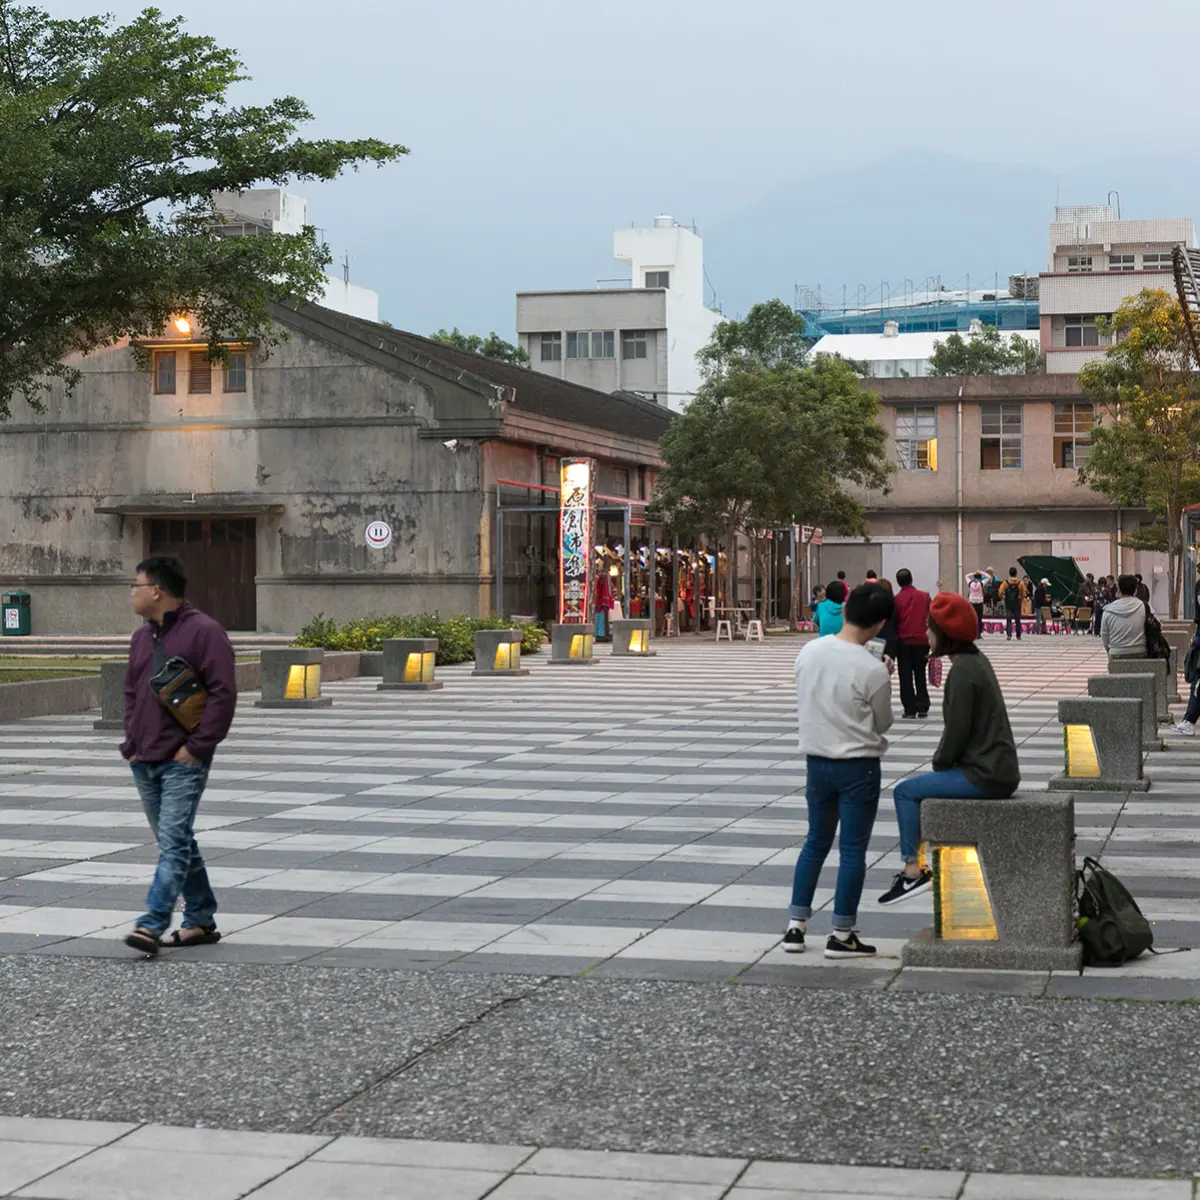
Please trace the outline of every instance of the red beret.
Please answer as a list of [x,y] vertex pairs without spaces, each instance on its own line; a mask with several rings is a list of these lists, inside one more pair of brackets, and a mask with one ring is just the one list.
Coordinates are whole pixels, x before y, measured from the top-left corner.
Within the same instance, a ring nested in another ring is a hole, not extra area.
[[932,599],[930,611],[933,621],[946,637],[958,641],[972,643],[977,639],[979,631],[978,619],[975,611],[967,600],[958,593],[940,592]]

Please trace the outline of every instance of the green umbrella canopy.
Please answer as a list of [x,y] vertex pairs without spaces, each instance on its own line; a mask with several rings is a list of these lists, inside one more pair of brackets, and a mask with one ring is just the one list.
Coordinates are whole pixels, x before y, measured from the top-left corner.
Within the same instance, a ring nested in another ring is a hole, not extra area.
[[1049,580],[1051,595],[1059,604],[1077,606],[1081,601],[1080,592],[1085,579],[1074,558],[1059,556],[1027,556],[1018,558],[1019,565],[1037,585],[1043,578]]

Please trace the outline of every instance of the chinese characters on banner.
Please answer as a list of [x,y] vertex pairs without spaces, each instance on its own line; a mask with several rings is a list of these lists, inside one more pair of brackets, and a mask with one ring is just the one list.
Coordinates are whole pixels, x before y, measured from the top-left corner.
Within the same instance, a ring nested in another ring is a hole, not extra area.
[[586,624],[591,620],[592,562],[594,531],[594,461],[589,459],[561,459],[560,464],[560,561],[559,622],[563,624],[579,623]]

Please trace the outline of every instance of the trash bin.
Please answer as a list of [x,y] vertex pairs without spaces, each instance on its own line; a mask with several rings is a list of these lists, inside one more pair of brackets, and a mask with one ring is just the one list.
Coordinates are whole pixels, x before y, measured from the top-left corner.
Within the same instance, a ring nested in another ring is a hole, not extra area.
[[20,590],[4,593],[0,599],[0,633],[4,636],[28,636],[31,632],[31,595],[25,591]]

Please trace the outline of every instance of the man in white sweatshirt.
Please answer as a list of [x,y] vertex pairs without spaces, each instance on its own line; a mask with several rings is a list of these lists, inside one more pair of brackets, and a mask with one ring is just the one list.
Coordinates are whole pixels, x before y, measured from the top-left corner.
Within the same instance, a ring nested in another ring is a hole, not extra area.
[[1118,580],[1119,598],[1104,607],[1101,623],[1101,641],[1110,658],[1146,658],[1145,626],[1146,622],[1146,607],[1143,601],[1137,597],[1137,578],[1131,575],[1121,575]]
[[840,826],[839,865],[832,918],[833,934],[827,939],[825,958],[838,959],[874,956],[876,948],[862,943],[854,929],[866,871],[866,853],[880,800],[881,758],[888,745],[884,735],[893,723],[890,670],[867,646],[894,613],[893,595],[877,583],[856,586],[845,603],[842,629],[835,635],[808,642],[796,660],[796,678],[800,750],[807,755],[808,834],[795,868],[788,926],[783,938],[784,951],[795,953],[805,950],[805,933],[820,872]]

